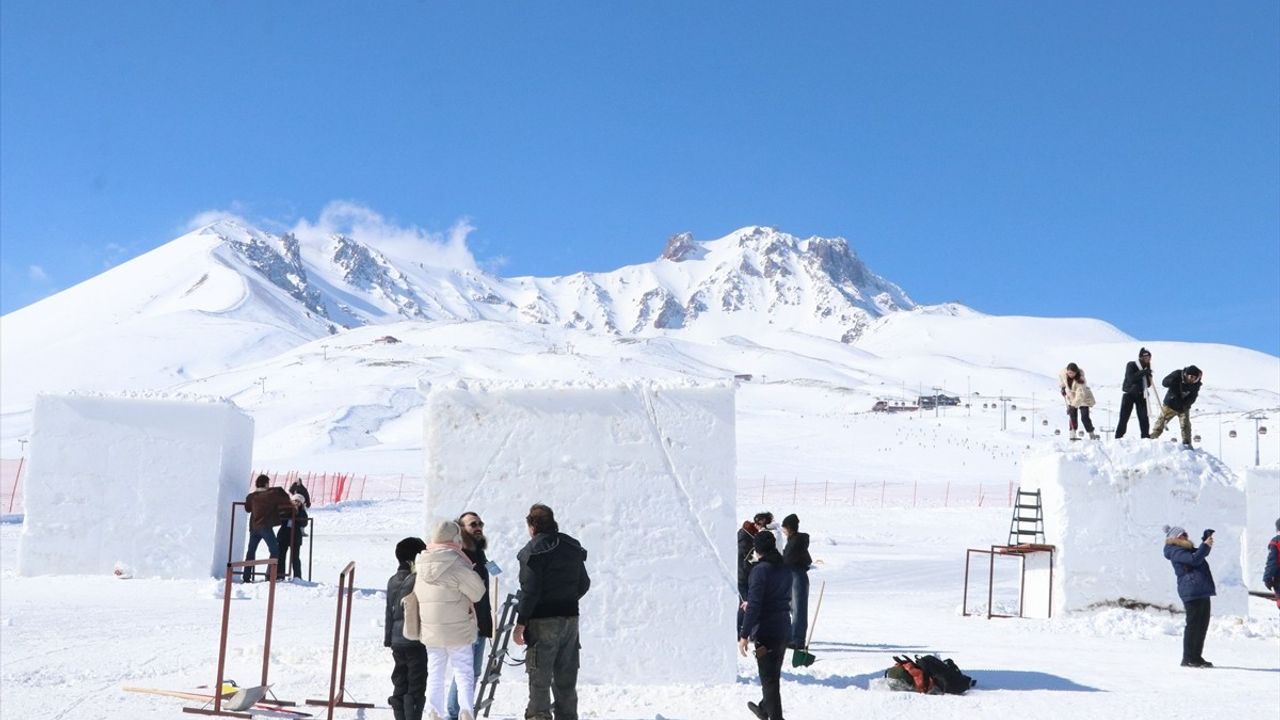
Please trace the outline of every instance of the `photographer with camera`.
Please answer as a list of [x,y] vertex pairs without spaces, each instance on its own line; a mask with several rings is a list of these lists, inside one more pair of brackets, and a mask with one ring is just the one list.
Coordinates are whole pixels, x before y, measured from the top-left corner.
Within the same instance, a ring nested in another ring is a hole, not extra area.
[[1203,658],[1202,653],[1210,616],[1210,598],[1217,593],[1210,568],[1206,560],[1214,544],[1212,528],[1205,530],[1199,548],[1195,548],[1184,529],[1177,526],[1165,526],[1166,538],[1163,554],[1171,563],[1176,577],[1178,594],[1184,604],[1186,615],[1183,643],[1183,657],[1181,663],[1182,667],[1211,668],[1212,664]]

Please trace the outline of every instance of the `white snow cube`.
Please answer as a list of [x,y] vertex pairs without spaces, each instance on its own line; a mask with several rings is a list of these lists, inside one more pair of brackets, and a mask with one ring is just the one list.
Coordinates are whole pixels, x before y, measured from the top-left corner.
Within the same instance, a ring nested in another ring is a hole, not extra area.
[[[1243,479],[1247,501],[1247,521],[1241,555],[1244,583],[1250,589],[1265,591],[1262,581],[1269,540],[1277,534],[1275,523],[1280,514],[1280,464],[1264,467],[1250,467],[1243,472]],[[1274,617],[1274,607],[1267,610]]]
[[736,616],[735,473],[734,391],[732,387],[556,386],[525,388],[460,386],[428,390],[426,395],[426,517],[456,517],[468,509],[480,513],[486,522],[490,556],[503,567],[496,605],[518,589],[517,552],[529,539],[524,518],[533,502],[552,506],[561,531],[577,538],[587,551],[592,588],[581,603],[582,677],[586,682],[640,684],[735,681],[737,669],[733,640]]
[[1042,490],[1047,543],[1057,546],[1053,587],[1054,612],[1081,610],[1126,600],[1182,610],[1171,563],[1163,557],[1164,525],[1183,526],[1197,546],[1204,528],[1215,529],[1215,544],[1208,559],[1215,581],[1214,615],[1246,615],[1247,595],[1240,573],[1240,549],[1245,516],[1245,494],[1231,471],[1213,456],[1166,442],[1143,441],[1103,445],[1092,442],[1079,448],[1056,449],[1026,458],[1022,470],[1022,488]]
[[[136,577],[195,578],[225,575],[231,502],[243,499],[250,481],[254,423],[231,403],[79,396],[38,396],[34,407],[29,474],[26,479],[25,513],[19,558],[19,574],[111,574],[118,563]],[[244,550],[243,533],[239,532],[230,552],[239,560]]]

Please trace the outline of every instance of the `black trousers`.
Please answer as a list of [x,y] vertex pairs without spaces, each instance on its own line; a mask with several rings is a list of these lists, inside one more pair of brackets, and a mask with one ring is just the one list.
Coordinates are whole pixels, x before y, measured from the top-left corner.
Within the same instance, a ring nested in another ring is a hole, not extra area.
[[395,720],[421,720],[424,713],[427,676],[427,657],[425,645],[419,643],[409,646],[392,646],[394,665],[392,675],[393,691],[388,701],[392,708]]
[[[291,571],[292,577],[302,579],[302,569],[300,553],[303,537],[303,529],[299,528],[281,527],[277,534],[277,543],[280,549],[280,567],[279,572],[282,577],[291,560]],[[289,541],[292,532],[292,543]]]
[[758,639],[756,639],[755,649],[763,696],[760,706],[769,720],[784,720],[780,692],[780,678],[787,648],[787,639]]
[[1183,661],[1204,661],[1202,654],[1210,618],[1211,598],[1203,598],[1184,602],[1186,613],[1186,623],[1184,631],[1183,648]]
[[1077,417],[1079,417],[1079,422],[1083,424],[1086,430],[1089,434],[1093,433],[1094,427],[1091,421],[1088,407],[1083,406],[1078,408],[1074,407],[1068,407],[1069,423],[1069,428],[1072,432],[1078,429],[1078,424]]
[[1122,438],[1126,432],[1130,414],[1136,409],[1141,438],[1149,438],[1149,423],[1147,403],[1145,397],[1140,395],[1136,397],[1126,393],[1122,397],[1119,413],[1119,417],[1115,433],[1115,438]]

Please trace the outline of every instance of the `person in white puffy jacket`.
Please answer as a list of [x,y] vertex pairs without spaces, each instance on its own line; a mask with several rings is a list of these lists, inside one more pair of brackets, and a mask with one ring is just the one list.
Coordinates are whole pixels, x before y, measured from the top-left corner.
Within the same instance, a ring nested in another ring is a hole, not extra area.
[[461,547],[461,529],[453,520],[443,520],[435,524],[427,550],[419,554],[415,563],[416,579],[413,592],[418,602],[420,622],[420,641],[426,646],[428,666],[427,703],[431,720],[438,720],[447,714],[446,693],[451,678],[458,685],[459,720],[474,720],[475,675],[472,663],[472,646],[476,639],[478,626],[473,604],[484,596],[485,586]]

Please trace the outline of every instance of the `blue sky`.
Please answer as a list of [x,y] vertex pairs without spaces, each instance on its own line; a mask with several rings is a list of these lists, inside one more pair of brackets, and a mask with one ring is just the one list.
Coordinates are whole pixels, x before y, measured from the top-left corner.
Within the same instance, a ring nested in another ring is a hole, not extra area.
[[1100,317],[1141,338],[1226,342],[1280,354],[1280,4],[1269,2],[941,3],[811,3],[69,2],[4,0],[0,5],[0,309],[7,313],[173,238],[200,212],[221,209],[286,225],[316,217],[333,201],[357,201],[396,223],[443,233],[464,217],[474,226],[469,245],[480,262],[507,275],[602,270],[655,258],[667,236],[686,230],[705,240],[751,224],[773,225],[795,234],[845,235],[873,269],[903,286],[919,302],[959,301],[990,313]]

